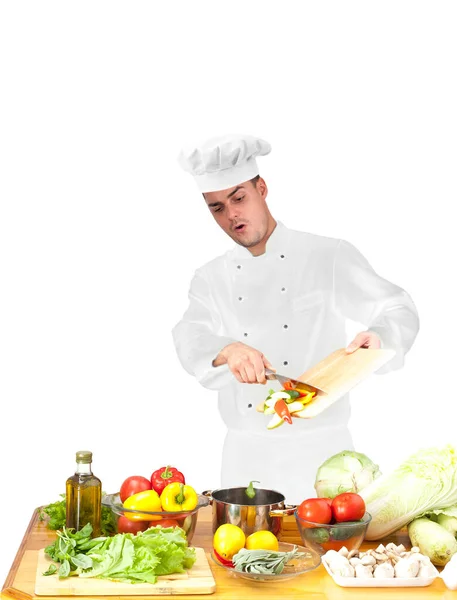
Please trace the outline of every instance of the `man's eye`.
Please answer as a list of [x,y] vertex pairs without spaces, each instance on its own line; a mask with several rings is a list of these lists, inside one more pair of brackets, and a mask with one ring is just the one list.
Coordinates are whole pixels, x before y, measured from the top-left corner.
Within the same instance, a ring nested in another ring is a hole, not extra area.
[[219,208],[216,208],[212,211],[215,213],[220,212],[222,211],[222,207],[217,207]]
[[238,202],[243,200],[244,198],[244,196],[242,197],[235,198],[235,202],[236,201]]

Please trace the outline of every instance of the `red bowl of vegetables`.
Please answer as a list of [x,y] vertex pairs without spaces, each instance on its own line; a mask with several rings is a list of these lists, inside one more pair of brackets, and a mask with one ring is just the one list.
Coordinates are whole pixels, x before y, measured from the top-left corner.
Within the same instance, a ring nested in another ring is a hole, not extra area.
[[337,551],[344,546],[350,551],[358,549],[365,538],[366,532],[372,516],[366,511],[363,499],[357,494],[349,492],[338,495],[334,499],[322,498],[313,498],[306,500],[300,504],[294,514],[299,532],[304,545],[316,551],[321,555],[332,549]]

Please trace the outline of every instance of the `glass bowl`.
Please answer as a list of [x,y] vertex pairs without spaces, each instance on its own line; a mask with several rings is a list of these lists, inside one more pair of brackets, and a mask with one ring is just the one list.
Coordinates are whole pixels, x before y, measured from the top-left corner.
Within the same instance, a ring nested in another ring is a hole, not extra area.
[[350,551],[359,548],[365,537],[366,531],[371,520],[371,516],[367,511],[360,521],[343,522],[330,524],[320,524],[305,520],[298,516],[297,509],[294,514],[299,532],[303,543],[307,547],[313,549],[321,555],[332,549],[337,551],[344,546]]
[[216,564],[225,569],[235,576],[253,581],[268,582],[280,581],[290,579],[319,567],[321,563],[320,555],[312,549],[284,542],[279,542],[279,546],[278,551],[283,552],[289,552],[296,548],[298,552],[303,552],[304,556],[292,559],[285,565],[281,574],[261,574],[238,571],[233,567],[225,564],[216,556],[213,549],[211,553],[211,557]]
[[143,531],[152,526],[156,526],[160,525],[165,527],[174,526],[179,526],[185,531],[188,542],[192,540],[197,522],[198,514],[199,509],[209,505],[210,499],[202,495],[198,495],[198,504],[193,510],[189,511],[178,512],[162,511],[163,512],[140,511],[124,508],[119,496],[119,492],[114,494],[107,494],[102,497],[102,506],[108,507],[111,511],[116,524],[116,532],[137,531]]

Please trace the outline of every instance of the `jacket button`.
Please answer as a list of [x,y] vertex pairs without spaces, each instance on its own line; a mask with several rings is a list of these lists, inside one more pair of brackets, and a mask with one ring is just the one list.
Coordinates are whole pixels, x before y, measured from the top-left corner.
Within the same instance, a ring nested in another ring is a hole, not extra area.
[[248,408],[252,408],[252,404],[250,402],[248,405]]
[[243,335],[245,336],[243,337],[247,337],[248,335],[248,334],[246,331]]
[[242,268],[241,265],[237,265],[237,269],[241,269]]
[[284,324],[283,327],[284,329],[288,329],[288,325],[286,324]]
[[239,296],[241,297],[238,297],[238,300],[241,301],[243,300],[243,297]]
[[286,258],[285,257],[285,255],[281,254],[280,257],[282,259]]
[[282,287],[281,290],[282,293],[286,292],[286,288],[284,287]]
[[283,364],[285,366],[289,365],[288,364],[288,361],[284,361]]

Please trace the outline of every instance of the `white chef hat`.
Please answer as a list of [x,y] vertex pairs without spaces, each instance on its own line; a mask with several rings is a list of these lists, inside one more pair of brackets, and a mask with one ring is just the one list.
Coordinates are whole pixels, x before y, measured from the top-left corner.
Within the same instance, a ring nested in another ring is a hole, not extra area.
[[193,175],[199,188],[202,193],[226,189],[251,179],[259,174],[256,157],[268,154],[271,150],[270,144],[264,140],[254,136],[231,134],[212,138],[198,145],[194,145],[183,148],[178,157],[179,163],[183,169]]

